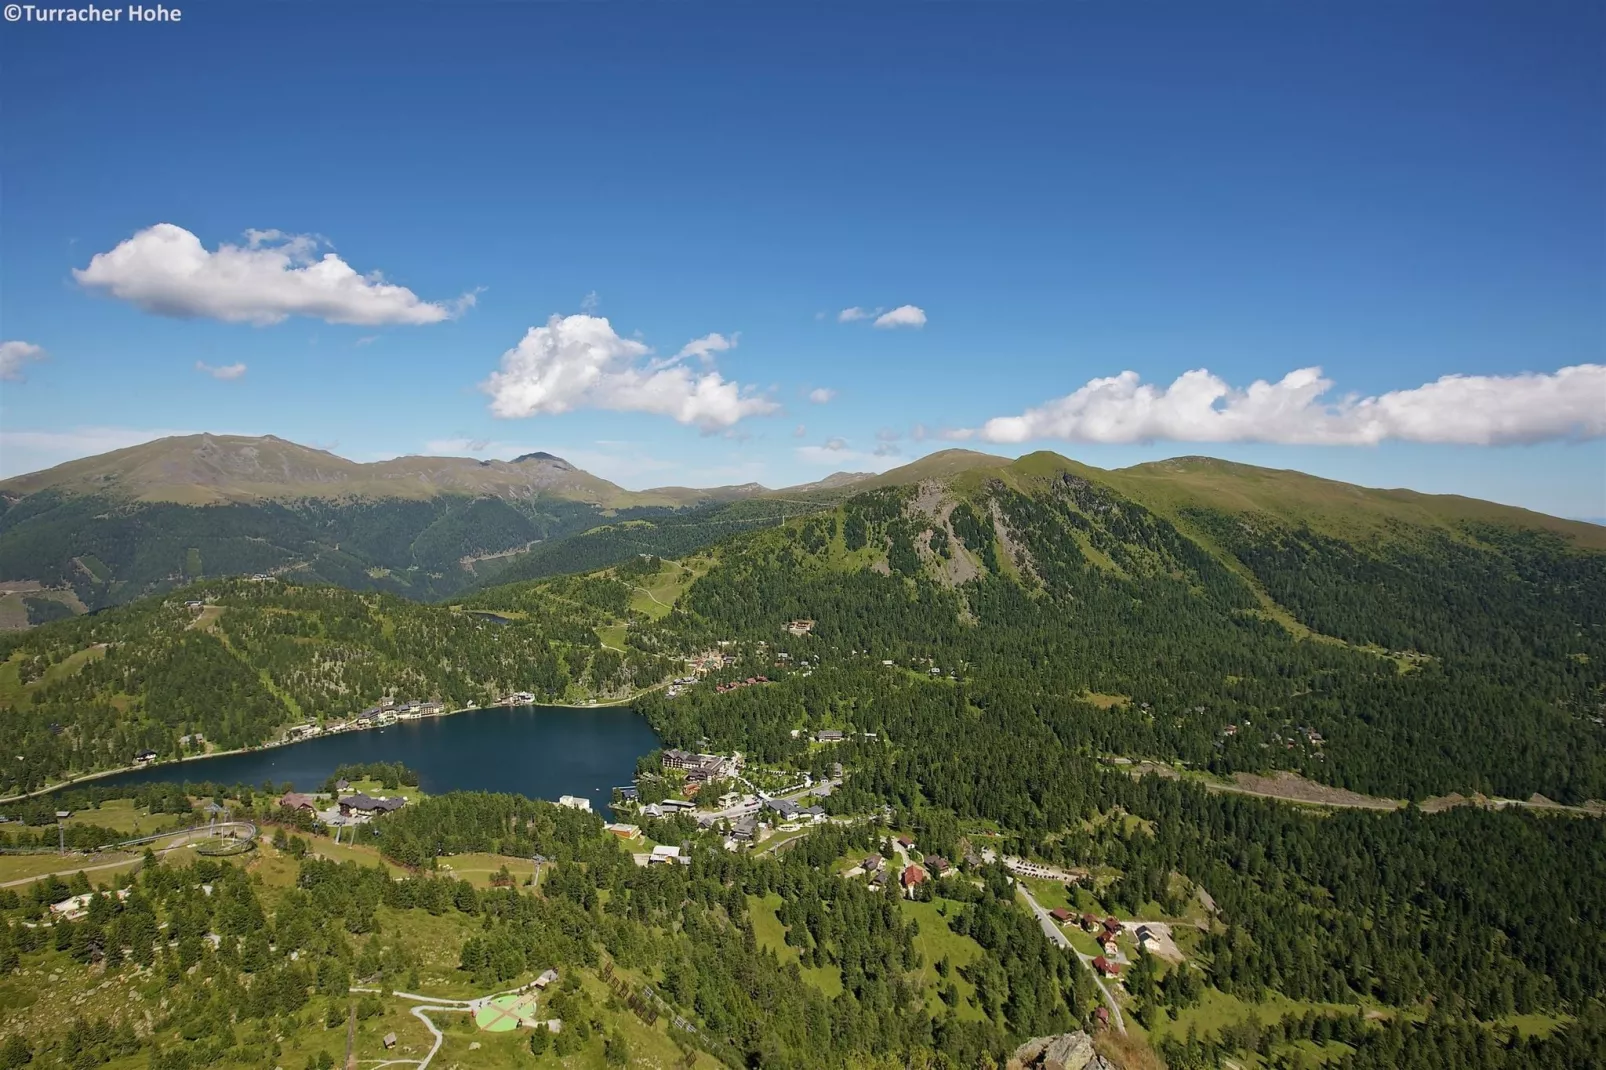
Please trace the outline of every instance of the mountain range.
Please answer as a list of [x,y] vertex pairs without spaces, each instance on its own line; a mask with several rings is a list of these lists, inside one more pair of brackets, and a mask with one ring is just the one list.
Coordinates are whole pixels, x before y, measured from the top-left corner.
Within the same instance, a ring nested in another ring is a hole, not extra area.
[[1205,544],[1219,550],[1222,536],[1198,523],[1202,513],[1271,519],[1347,540],[1391,540],[1409,531],[1454,534],[1476,523],[1551,533],[1582,549],[1606,549],[1606,528],[1460,497],[1364,488],[1296,473],[1190,456],[1104,472],[1046,452],[1015,461],[970,450],[945,450],[882,474],[840,472],[808,484],[774,490],[755,484],[699,489],[674,487],[629,491],[546,452],[529,453],[509,461],[413,456],[363,464],[272,436],[195,435],[163,439],[0,481],[0,627],[21,627],[119,603],[205,577],[268,573],[433,601],[484,585],[608,567],[641,552],[676,557],[736,533],[770,526],[856,493],[880,488],[992,478],[1027,486],[1067,474],[1092,480],[1174,522]]
[[[770,493],[757,484],[697,489],[671,486],[631,492],[546,452],[533,452],[508,461],[412,456],[364,464],[272,436],[248,437],[204,434],[161,439],[0,481],[0,627],[17,627],[122,602],[204,576],[290,572],[356,589],[381,589],[420,599],[442,598],[493,575],[526,550],[608,523],[696,515]],[[797,491],[848,485],[861,476],[841,474]]]

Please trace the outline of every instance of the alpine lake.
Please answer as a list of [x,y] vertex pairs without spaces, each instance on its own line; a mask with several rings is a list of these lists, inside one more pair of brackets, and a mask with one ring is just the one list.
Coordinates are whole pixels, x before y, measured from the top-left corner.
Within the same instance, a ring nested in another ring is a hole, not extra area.
[[481,709],[365,730],[344,732],[299,743],[216,757],[162,763],[80,783],[99,787],[161,783],[290,784],[297,790],[318,790],[339,766],[378,762],[401,763],[419,774],[424,792],[479,791],[511,793],[555,801],[564,794],[591,799],[593,811],[605,813],[614,787],[632,784],[638,758],[661,744],[642,716],[625,706],[571,707],[524,706]]

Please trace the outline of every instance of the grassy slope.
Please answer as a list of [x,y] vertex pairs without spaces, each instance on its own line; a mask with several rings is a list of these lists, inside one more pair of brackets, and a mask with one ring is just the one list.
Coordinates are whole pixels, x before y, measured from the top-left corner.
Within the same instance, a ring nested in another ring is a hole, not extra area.
[[985,1019],[981,1010],[974,1002],[975,987],[959,973],[959,968],[984,956],[984,950],[973,938],[954,933],[949,927],[946,918],[938,911],[945,907],[950,912],[963,909],[962,904],[950,901],[916,902],[904,900],[902,904],[906,917],[916,921],[920,927],[914,943],[922,958],[921,972],[929,986],[928,1005],[935,1016],[944,1013],[944,1006],[937,994],[937,986],[946,982],[937,974],[936,963],[946,957],[951,967],[949,977],[960,996],[956,1009],[960,1019],[980,1021]]
[[1201,457],[1185,457],[1110,471],[1095,469],[1045,451],[1025,456],[1008,467],[1008,476],[1024,485],[1067,472],[1102,483],[1173,521],[1197,537],[1183,514],[1187,509],[1202,508],[1237,514],[1262,514],[1353,542],[1386,535],[1394,524],[1458,534],[1460,525],[1483,523],[1548,531],[1565,538],[1579,549],[1606,551],[1606,527],[1563,519],[1519,508],[1453,495],[1431,495],[1403,489],[1373,489],[1325,479],[1290,470],[1276,470]]
[[[798,961],[800,954],[798,949],[785,943],[786,929],[778,919],[777,910],[782,901],[778,894],[772,892],[761,899],[749,895],[749,910],[758,944],[775,952],[783,965]],[[820,967],[805,967],[801,969],[802,976],[828,997],[834,998],[843,991],[840,969],[829,965]]]

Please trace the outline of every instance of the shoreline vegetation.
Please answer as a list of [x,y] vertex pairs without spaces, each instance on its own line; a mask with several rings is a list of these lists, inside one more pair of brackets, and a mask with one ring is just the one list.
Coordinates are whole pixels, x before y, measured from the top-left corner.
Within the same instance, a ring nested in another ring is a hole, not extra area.
[[[303,736],[268,742],[256,746],[240,747],[200,754],[185,755],[143,765],[133,764],[86,773],[29,792],[0,797],[0,804],[19,802],[48,795],[74,787],[89,785],[96,781],[120,774],[151,768],[161,768],[242,754],[255,753],[287,747],[331,737],[321,734],[314,736]],[[663,688],[668,681],[661,681],[648,687],[638,689],[620,698],[594,700],[583,703],[545,702],[528,704],[528,708],[578,709],[583,710],[615,707],[630,704],[644,695]],[[470,712],[501,708],[514,708],[518,705],[509,701],[485,706],[471,706],[444,711],[429,718],[435,720]],[[398,725],[390,724],[361,728],[351,727],[333,735],[375,730]]]

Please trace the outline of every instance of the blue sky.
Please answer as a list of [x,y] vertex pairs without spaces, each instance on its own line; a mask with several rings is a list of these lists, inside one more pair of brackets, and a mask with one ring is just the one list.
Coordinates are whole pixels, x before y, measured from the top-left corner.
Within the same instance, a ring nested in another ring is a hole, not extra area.
[[892,465],[953,444],[1011,454],[1048,448],[1105,468],[1196,452],[1376,485],[1469,494],[1571,516],[1606,517],[1606,73],[1597,60],[1606,14],[1598,5],[1211,5],[1211,11],[1118,5],[799,5],[792,14],[713,6],[253,4],[188,6],[179,25],[0,23],[0,91],[9,104],[0,167],[0,473],[13,474],[166,432],[274,433],[362,460],[422,451],[498,456],[545,448],[624,485],[789,483]]

